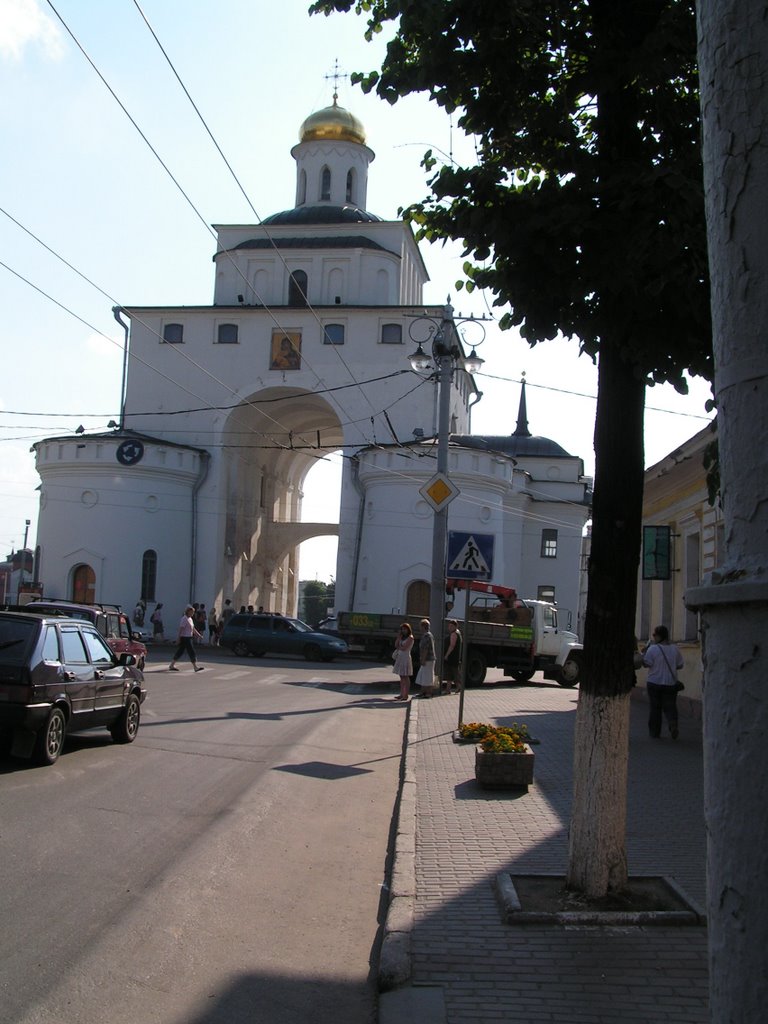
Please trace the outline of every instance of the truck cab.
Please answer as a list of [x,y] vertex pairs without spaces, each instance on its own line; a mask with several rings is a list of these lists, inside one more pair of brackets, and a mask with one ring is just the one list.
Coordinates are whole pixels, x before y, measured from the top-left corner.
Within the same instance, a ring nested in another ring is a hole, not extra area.
[[535,635],[536,650],[535,655],[536,669],[541,671],[546,678],[555,680],[565,686],[574,686],[580,679],[582,646],[577,635],[570,630],[571,615],[548,602],[530,599],[525,601],[526,605],[534,609]]

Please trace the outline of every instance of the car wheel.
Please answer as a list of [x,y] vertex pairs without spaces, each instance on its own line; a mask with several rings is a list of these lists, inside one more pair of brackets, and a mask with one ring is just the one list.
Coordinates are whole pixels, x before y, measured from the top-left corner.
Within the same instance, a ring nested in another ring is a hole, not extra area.
[[480,686],[483,682],[486,676],[487,664],[486,658],[480,650],[474,649],[470,649],[468,653],[468,657],[466,669],[466,686],[471,687]]
[[311,661],[316,661],[321,660],[321,651],[319,645],[315,644],[307,644],[304,649],[303,653],[306,660]]
[[62,750],[66,731],[66,718],[61,708],[53,707],[44,726],[37,735],[32,759],[39,765],[53,765],[57,760]]
[[513,671],[511,674],[514,680],[519,683],[524,683],[530,681],[535,673],[533,669],[529,671]]
[[121,714],[117,720],[109,729],[114,742],[124,744],[133,742],[136,738],[139,729],[140,719],[140,702],[137,694],[131,694]]
[[232,650],[235,655],[241,657],[246,657],[249,652],[248,647],[245,642],[241,641],[237,641],[233,646]]
[[581,668],[580,659],[573,655],[565,661],[562,667],[558,681],[561,686],[570,688],[575,686],[580,682]]

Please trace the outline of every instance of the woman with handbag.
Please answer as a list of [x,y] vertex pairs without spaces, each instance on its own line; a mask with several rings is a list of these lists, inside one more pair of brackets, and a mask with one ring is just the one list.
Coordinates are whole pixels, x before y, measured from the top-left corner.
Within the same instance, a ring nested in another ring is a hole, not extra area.
[[411,655],[411,650],[414,644],[414,639],[410,625],[405,621],[400,627],[393,654],[394,659],[393,672],[400,677],[400,694],[393,699],[408,701],[413,667]]
[[676,740],[679,734],[678,721],[677,692],[684,687],[678,682],[677,671],[683,667],[684,661],[677,647],[669,641],[669,633],[667,627],[660,625],[654,631],[651,640],[643,653],[643,665],[649,669],[646,686],[649,704],[649,732],[652,738],[659,738],[661,734],[662,714],[666,717],[671,737]]

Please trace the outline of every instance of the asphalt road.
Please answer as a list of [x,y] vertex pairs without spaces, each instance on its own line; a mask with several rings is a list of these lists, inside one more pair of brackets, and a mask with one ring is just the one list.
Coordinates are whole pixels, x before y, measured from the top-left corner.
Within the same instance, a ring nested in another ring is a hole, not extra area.
[[356,662],[313,664],[291,659],[241,659],[201,650],[206,671],[194,675],[186,662],[178,675],[166,671],[167,658],[153,656],[147,667],[148,697],[136,743],[119,747],[101,730],[72,736],[53,768],[32,768],[24,761],[0,760],[0,1017],[2,1024],[291,1024],[364,1024],[375,1020],[374,964],[391,823],[397,798],[405,708],[392,699],[396,681],[389,667]]

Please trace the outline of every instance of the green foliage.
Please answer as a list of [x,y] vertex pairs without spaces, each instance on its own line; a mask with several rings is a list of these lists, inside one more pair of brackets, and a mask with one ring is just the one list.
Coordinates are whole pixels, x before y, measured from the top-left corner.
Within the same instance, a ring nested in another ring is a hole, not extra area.
[[459,239],[465,246],[464,288],[487,287],[499,307],[511,306],[501,319],[502,328],[516,326],[531,345],[561,334],[578,339],[583,350],[593,356],[608,343],[649,383],[667,381],[685,391],[684,370],[711,377],[711,349],[696,57],[695,6],[693,0],[523,0],[499,5],[463,0],[322,0],[311,7],[312,12],[355,11],[367,18],[367,38],[386,30],[390,35],[382,69],[355,75],[365,91],[374,90],[391,104],[409,93],[423,92],[458,118],[458,125],[475,138],[477,159],[472,166],[438,164],[431,150],[424,155],[430,195],[404,210],[421,239]]
[[316,627],[322,619],[326,617],[328,608],[333,607],[335,602],[335,583],[326,584],[319,581],[300,581],[300,617],[310,625]]

